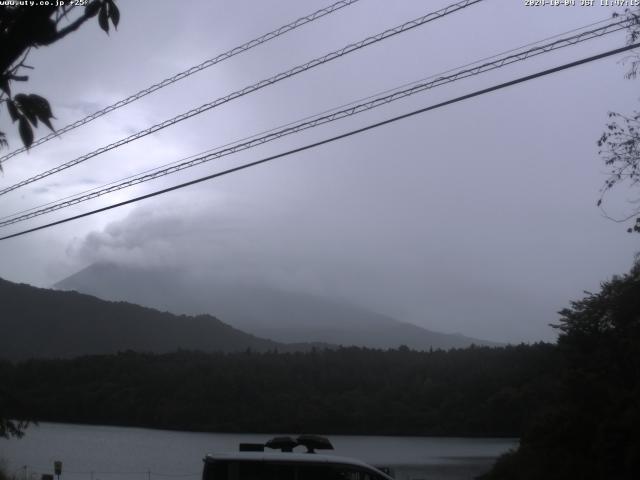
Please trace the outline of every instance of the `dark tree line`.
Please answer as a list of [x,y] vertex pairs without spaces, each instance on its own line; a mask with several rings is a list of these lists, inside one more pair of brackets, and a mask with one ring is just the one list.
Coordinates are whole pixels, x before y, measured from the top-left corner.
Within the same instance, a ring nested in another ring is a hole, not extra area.
[[588,293],[584,299],[572,303],[571,307],[560,312],[558,351],[564,366],[560,372],[560,389],[557,396],[542,409],[538,418],[524,430],[518,451],[505,456],[498,462],[488,479],[563,479],[572,478],[585,480],[598,479],[640,479],[640,259],[629,273],[604,283],[599,293]]
[[35,420],[122,425],[219,432],[318,432],[327,433],[480,436],[517,436],[532,419],[532,412],[553,398],[557,389],[557,369],[560,359],[554,346],[547,344],[498,348],[478,347],[447,351],[417,352],[404,347],[387,351],[353,348],[295,353],[257,353],[209,354],[184,351],[161,355],[126,352],[115,355],[89,356],[64,360],[33,360],[20,363],[0,362],[0,384],[8,386],[19,398],[21,408],[8,412],[11,418],[28,417]]

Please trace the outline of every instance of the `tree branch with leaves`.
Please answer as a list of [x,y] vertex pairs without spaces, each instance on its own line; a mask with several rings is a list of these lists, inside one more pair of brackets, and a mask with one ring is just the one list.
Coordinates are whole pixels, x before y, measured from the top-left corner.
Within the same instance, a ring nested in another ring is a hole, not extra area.
[[[41,123],[54,131],[51,120],[55,118],[48,100],[42,96],[34,93],[14,93],[12,88],[16,82],[27,82],[30,77],[23,72],[34,68],[24,63],[32,49],[50,45],[61,40],[77,30],[90,19],[97,16],[99,25],[108,35],[111,23],[116,29],[121,16],[114,0],[92,0],[83,10],[70,4],[57,6],[0,5],[0,110],[6,108],[12,122],[17,125],[18,131],[24,146],[28,149],[34,141],[34,129]],[[20,399],[14,399],[0,384],[0,438],[20,437],[28,424],[27,420],[13,420],[6,417],[9,401],[13,402],[13,411],[17,408],[14,404],[20,403]],[[8,147],[6,133],[0,130],[0,149]],[[29,418],[26,411],[23,418]]]
[[[61,40],[77,30],[90,19],[97,16],[99,25],[108,35],[111,23],[116,29],[120,20],[120,11],[113,0],[93,0],[85,6],[83,11],[73,5],[21,6],[0,5],[0,82],[0,106],[4,104],[13,123],[17,125],[20,137],[27,150],[34,141],[33,129],[38,127],[39,121],[54,132],[51,120],[55,118],[48,100],[42,96],[32,93],[13,94],[12,89],[15,82],[26,82],[30,78],[23,72],[33,68],[25,63],[31,49],[50,45]],[[0,148],[8,147],[7,135],[0,130]]]
[[[609,112],[609,122],[605,125],[605,130],[597,142],[599,153],[609,171],[608,176],[600,192],[600,196],[596,205],[601,208],[605,197],[612,189],[626,184],[629,187],[637,187],[640,183],[640,112],[636,111],[629,115],[613,112]],[[626,230],[630,233],[635,232],[640,233],[640,197],[630,200],[633,206],[630,213],[621,218],[613,218],[605,212],[605,217],[617,222],[624,223],[631,221],[635,218],[635,222]],[[624,13],[629,21],[628,44],[636,43],[640,37],[640,15],[637,10],[627,9]],[[635,79],[640,69],[640,54],[636,54],[626,59],[631,64],[625,76],[628,79]],[[620,15],[614,13],[614,17]]]
[[[601,194],[597,204],[600,208],[606,194],[615,187],[622,184],[626,184],[630,187],[637,187],[640,183],[640,112],[635,111],[630,117],[614,112],[609,113],[610,122],[606,125],[606,129],[598,141],[599,152],[609,170],[609,175],[601,190]],[[627,222],[636,217],[634,225],[628,228],[628,232],[640,232],[640,198],[632,201],[636,205],[630,214],[622,218],[614,218],[605,213],[606,217],[617,222]]]

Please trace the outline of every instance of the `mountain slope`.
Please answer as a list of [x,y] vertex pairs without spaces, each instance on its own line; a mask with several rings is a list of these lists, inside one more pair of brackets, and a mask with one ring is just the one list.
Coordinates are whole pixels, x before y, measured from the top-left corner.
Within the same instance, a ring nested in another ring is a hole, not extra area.
[[43,357],[71,357],[87,354],[106,354],[127,350],[162,353],[181,349],[230,352],[251,349],[258,352],[278,348],[282,350],[291,349],[286,346],[241,332],[209,315],[190,316],[179,316],[123,302],[111,302],[75,292],[64,292],[37,288],[23,284],[17,284],[0,279],[0,329],[3,333],[3,343],[0,358],[15,360]]
[[489,345],[493,343],[461,336],[438,333],[382,315],[342,301],[297,292],[283,291],[263,285],[232,282],[218,278],[204,277],[178,270],[137,268],[113,264],[100,263],[92,265],[56,284],[55,288],[80,291],[110,300],[124,300],[179,314],[209,313],[240,329],[262,337],[282,342],[323,342],[340,345],[352,345],[376,348],[395,348],[402,344],[417,349],[466,347],[473,343],[480,345]]

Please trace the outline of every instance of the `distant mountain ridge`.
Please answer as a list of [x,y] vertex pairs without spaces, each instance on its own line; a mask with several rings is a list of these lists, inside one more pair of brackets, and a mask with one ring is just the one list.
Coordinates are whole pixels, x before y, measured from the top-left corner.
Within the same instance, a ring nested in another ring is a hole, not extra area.
[[279,290],[268,286],[199,277],[176,269],[131,267],[110,263],[96,263],[57,283],[54,288],[65,290],[75,290],[109,300],[127,301],[178,314],[210,314],[243,331],[279,342],[321,342],[337,345],[350,345],[374,348],[396,348],[402,344],[416,350],[463,348],[472,345],[497,345],[497,343],[466,337],[458,334],[443,334],[385,316],[345,302],[304,293]]
[[124,302],[110,302],[85,294],[37,288],[26,284],[19,284],[0,279],[0,330],[3,334],[0,358],[12,360],[22,360],[32,358],[68,358],[90,354],[108,354],[129,350],[158,353],[171,352],[181,349],[208,352],[235,352],[250,349],[254,351],[286,350],[309,350],[311,345],[285,345],[244,333],[209,315],[189,316],[179,316]]

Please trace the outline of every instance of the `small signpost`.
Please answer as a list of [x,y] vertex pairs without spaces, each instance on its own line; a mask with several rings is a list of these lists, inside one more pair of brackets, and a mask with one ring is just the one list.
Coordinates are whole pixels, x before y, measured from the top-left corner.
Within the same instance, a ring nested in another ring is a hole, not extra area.
[[58,479],[59,480],[62,473],[62,461],[54,461],[54,472]]

